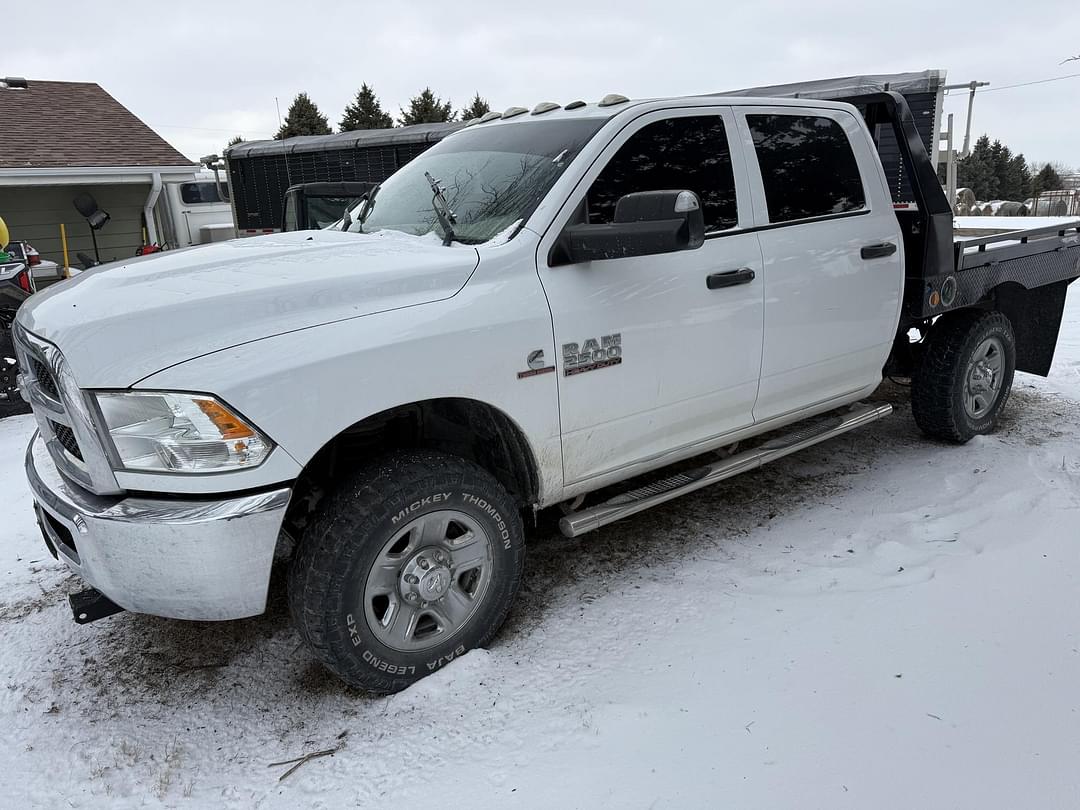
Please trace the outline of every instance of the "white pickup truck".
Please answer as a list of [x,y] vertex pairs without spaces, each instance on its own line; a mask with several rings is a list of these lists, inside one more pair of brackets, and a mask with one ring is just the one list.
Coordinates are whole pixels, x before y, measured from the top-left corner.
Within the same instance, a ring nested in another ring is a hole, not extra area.
[[[39,430],[27,452],[27,473],[48,548],[93,587],[71,599],[77,622],[90,621],[121,609],[183,619],[225,620],[263,612],[274,555],[291,555],[288,589],[293,618],[315,656],[348,683],[377,692],[396,691],[491,639],[506,618],[523,575],[526,516],[559,505],[563,533],[573,537],[882,417],[891,406],[858,404],[888,373],[912,377],[915,420],[930,435],[957,443],[993,429],[1017,368],[1045,375],[1052,359],[1067,284],[1080,275],[1080,222],[954,242],[951,212],[901,96],[881,92],[849,101],[710,97],[540,105],[491,114],[454,134],[399,170],[335,226],[220,243],[96,268],[30,299],[18,312],[15,336]],[[915,202],[895,211],[874,141],[885,130],[900,144]]]

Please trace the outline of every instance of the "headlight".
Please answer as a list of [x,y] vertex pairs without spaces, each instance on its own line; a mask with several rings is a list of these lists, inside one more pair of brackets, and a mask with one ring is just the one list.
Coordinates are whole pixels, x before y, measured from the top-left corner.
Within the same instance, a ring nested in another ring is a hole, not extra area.
[[266,458],[273,446],[269,440],[212,396],[195,394],[132,391],[128,392],[97,392],[95,396],[116,455],[122,468],[137,471],[200,473],[217,472],[257,466]]

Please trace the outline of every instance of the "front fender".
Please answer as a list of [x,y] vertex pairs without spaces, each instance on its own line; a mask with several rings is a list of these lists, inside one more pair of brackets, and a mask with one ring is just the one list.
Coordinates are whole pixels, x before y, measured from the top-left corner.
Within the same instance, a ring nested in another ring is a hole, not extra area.
[[252,421],[303,467],[331,438],[370,415],[415,402],[440,398],[473,399],[498,409],[519,426],[537,463],[541,504],[557,501],[562,489],[562,463],[558,413],[558,381],[555,372],[519,377],[528,367],[529,354],[542,349],[552,365],[555,354],[550,316],[528,247],[522,244],[520,268],[499,261],[490,273],[477,272],[463,290],[450,299],[301,330],[219,351],[169,368],[142,381],[138,388],[209,391],[219,396]]

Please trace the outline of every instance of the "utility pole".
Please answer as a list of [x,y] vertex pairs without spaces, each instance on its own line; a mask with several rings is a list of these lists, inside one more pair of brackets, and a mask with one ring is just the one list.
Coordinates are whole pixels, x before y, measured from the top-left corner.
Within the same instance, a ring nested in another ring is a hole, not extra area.
[[972,81],[968,83],[947,85],[943,89],[947,90],[960,89],[968,89],[969,91],[965,134],[962,149],[959,157],[964,158],[968,157],[970,153],[970,140],[972,117],[973,104],[977,88],[989,86],[990,82],[984,82]]

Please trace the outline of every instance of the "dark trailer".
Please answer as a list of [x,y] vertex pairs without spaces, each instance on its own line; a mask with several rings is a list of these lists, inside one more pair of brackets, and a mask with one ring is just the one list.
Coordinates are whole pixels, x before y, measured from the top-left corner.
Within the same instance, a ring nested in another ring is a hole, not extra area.
[[463,125],[459,123],[436,123],[388,129],[356,131],[323,136],[302,136],[279,140],[242,142],[226,150],[225,155],[237,235],[243,237],[278,231],[282,228],[286,190],[302,183],[381,182],[402,166]]

